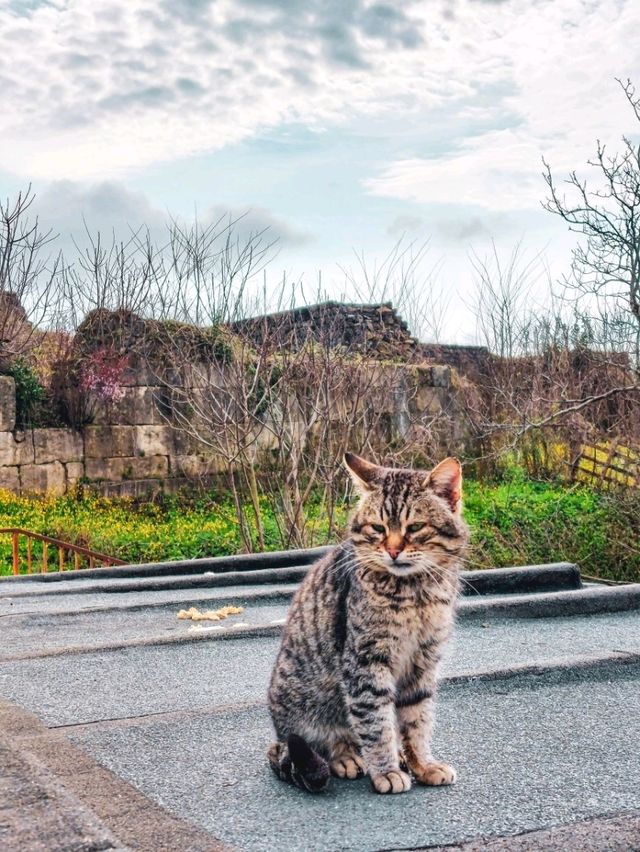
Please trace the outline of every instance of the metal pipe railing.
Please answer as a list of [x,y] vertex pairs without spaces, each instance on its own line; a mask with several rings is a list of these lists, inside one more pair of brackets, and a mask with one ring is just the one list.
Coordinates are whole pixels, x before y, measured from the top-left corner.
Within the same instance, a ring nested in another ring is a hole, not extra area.
[[49,544],[58,548],[58,571],[65,571],[68,557],[73,553],[73,567],[76,571],[81,567],[82,557],[87,559],[89,568],[94,568],[97,562],[107,567],[114,566],[122,566],[128,564],[124,561],[84,547],[20,528],[0,528],[0,534],[12,535],[12,560],[13,574],[17,576],[20,572],[20,538],[25,536],[27,544],[27,574],[33,573],[33,551],[32,544],[34,540],[42,542],[42,557],[40,573],[48,572],[49,556]]

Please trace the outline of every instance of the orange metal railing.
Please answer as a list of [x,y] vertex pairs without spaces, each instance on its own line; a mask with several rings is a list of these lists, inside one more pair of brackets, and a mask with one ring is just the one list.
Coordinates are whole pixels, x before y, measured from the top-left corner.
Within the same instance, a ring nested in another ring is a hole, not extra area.
[[46,573],[49,569],[49,544],[58,548],[58,570],[65,571],[68,559],[73,555],[73,569],[80,569],[83,556],[86,560],[89,568],[95,567],[97,563],[106,567],[127,565],[125,561],[97,552],[85,547],[19,528],[0,528],[0,534],[7,534],[12,536],[12,558],[13,574],[17,576],[20,572],[20,537],[26,538],[26,553],[27,573],[33,573],[33,541],[42,542],[42,557],[40,561],[40,573]]

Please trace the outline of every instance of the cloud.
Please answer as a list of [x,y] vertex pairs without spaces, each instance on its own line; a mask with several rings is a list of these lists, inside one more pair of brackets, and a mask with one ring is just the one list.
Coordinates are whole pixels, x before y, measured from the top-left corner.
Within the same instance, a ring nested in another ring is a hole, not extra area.
[[412,11],[421,7],[419,0],[376,2],[369,0],[191,0],[140,0],[134,4],[124,0],[70,0],[56,3],[30,3],[17,9],[16,4],[0,7],[0,84],[4,97],[0,120],[4,168],[27,178],[108,180],[153,163],[216,150],[285,123],[296,122],[320,129],[356,114],[371,114],[389,102],[408,61],[414,62],[424,41],[424,21]]
[[419,216],[405,214],[396,216],[396,217],[387,228],[387,234],[392,237],[400,237],[406,234],[416,232],[424,228],[425,222],[423,218]]
[[620,77],[640,78],[640,56],[636,49],[640,33],[640,8],[634,0],[611,0],[597,4],[582,0],[561,0],[531,4],[513,1],[501,4],[499,20],[484,0],[470,18],[457,16],[458,39],[472,38],[469,23],[483,24],[468,44],[467,67],[479,86],[489,86],[494,95],[493,111],[503,113],[504,127],[487,130],[481,123],[482,115],[465,103],[468,126],[465,134],[452,140],[449,150],[434,156],[417,150],[391,162],[365,182],[365,188],[375,195],[424,203],[473,205],[491,211],[538,210],[545,190],[541,177],[543,155],[561,177],[572,168],[581,169],[593,152],[597,138],[616,146],[623,133],[638,133],[638,125],[614,78]]
[[43,228],[48,229],[59,236],[59,243],[67,253],[74,253],[73,239],[84,243],[87,231],[94,236],[99,233],[109,241],[112,234],[119,240],[127,239],[131,234],[145,226],[153,236],[159,237],[164,232],[168,218],[165,212],[153,206],[143,193],[133,192],[117,182],[102,182],[95,184],[83,184],[65,180],[53,182],[37,193],[33,207]]
[[379,177],[368,179],[364,184],[373,194],[432,204],[463,204],[477,206],[492,210],[518,210],[539,205],[542,186],[540,174],[542,168],[541,157],[545,150],[523,131],[509,129],[502,131],[492,131],[462,142],[458,151],[433,159],[414,158],[397,161],[387,166]]
[[[144,193],[132,191],[120,183],[111,181],[92,184],[86,184],[69,181],[58,181],[50,184],[37,194],[33,210],[38,216],[42,228],[58,236],[54,248],[62,250],[67,258],[77,255],[77,245],[81,248],[89,244],[89,234],[94,240],[99,232],[106,245],[114,238],[126,242],[133,233],[149,230],[152,240],[159,244],[164,244],[170,219],[169,213],[154,206]],[[301,245],[309,241],[312,236],[295,228],[266,209],[258,207],[252,208],[226,207],[222,205],[212,205],[199,220],[204,225],[220,221],[221,227],[233,221],[233,234],[241,243],[256,234],[264,234],[264,240],[285,247]]]
[[505,230],[505,223],[498,220],[503,217],[485,217],[464,215],[457,218],[443,218],[435,223],[435,231],[445,242],[466,245],[479,238],[486,240]]
[[233,232],[241,241],[255,235],[264,234],[264,239],[269,242],[274,241],[281,246],[298,246],[306,244],[313,240],[312,235],[307,232],[297,229],[269,211],[259,206],[250,208],[226,207],[222,205],[216,205],[207,212],[206,220],[214,222],[221,220],[226,220],[234,222]]
[[170,162],[234,145],[286,125],[304,126],[316,134],[336,129],[361,134],[374,127],[386,141],[362,188],[372,195],[424,204],[456,204],[495,212],[536,210],[545,191],[540,176],[543,153],[559,175],[587,160],[597,137],[615,143],[622,132],[633,131],[632,116],[613,79],[617,76],[640,79],[640,9],[636,0],[456,0],[151,0],[64,0],[12,2],[0,8],[0,89],[3,93],[0,127],[4,170],[27,179],[72,180],[82,185],[125,181],[127,176],[157,162]]

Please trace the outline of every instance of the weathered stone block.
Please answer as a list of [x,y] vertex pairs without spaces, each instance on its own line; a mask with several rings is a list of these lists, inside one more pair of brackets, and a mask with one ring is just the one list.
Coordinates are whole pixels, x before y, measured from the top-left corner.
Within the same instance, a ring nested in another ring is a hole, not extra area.
[[85,460],[85,474],[89,480],[120,480],[125,472],[127,478],[133,478],[133,472],[132,459],[123,459],[103,458],[87,457]]
[[136,458],[134,468],[135,478],[144,479],[152,478],[159,479],[166,478],[169,474],[169,461],[167,456],[159,455],[151,455],[141,458]]
[[13,378],[9,376],[0,376],[0,431],[9,431],[14,429],[16,421],[16,407],[15,382]]
[[35,459],[35,448],[32,431],[26,431],[22,432],[14,432],[15,446],[15,455],[16,463],[20,465],[34,463]]
[[41,464],[55,461],[66,462],[76,462],[82,460],[84,450],[82,433],[69,429],[47,428],[49,429],[35,429],[32,434],[35,451],[35,464]]
[[99,425],[106,424],[133,425],[156,424],[162,425],[165,421],[161,412],[165,392],[162,388],[145,386],[134,386],[125,388],[123,398],[111,406],[100,405],[95,407],[94,423]]
[[164,482],[157,480],[150,479],[148,480],[125,480],[115,483],[101,485],[100,492],[108,496],[115,497],[144,498],[148,498],[155,494],[161,493],[164,489]]
[[434,415],[438,414],[442,411],[441,392],[438,388],[421,386],[417,390],[411,406],[417,413]]
[[15,442],[12,432],[2,431],[0,434],[0,466],[7,466],[15,464]]
[[85,467],[83,462],[69,462],[65,465],[66,469],[67,485],[68,488],[76,484],[85,474]]
[[140,456],[157,455],[170,455],[173,451],[174,444],[173,437],[173,431],[171,427],[164,425],[135,426],[134,449],[135,453]]
[[142,357],[135,355],[130,357],[129,367],[124,372],[121,381],[121,386],[157,386],[163,383],[162,371],[160,366],[155,366]]
[[176,456],[197,455],[202,448],[203,444],[187,432],[181,429],[175,429],[173,432],[174,452]]
[[134,427],[126,426],[86,426],[84,432],[84,446],[86,458],[102,459],[114,457],[131,457],[135,454],[134,443]]
[[199,454],[201,455],[181,455],[171,457],[171,475],[175,477],[184,477],[192,479],[224,472],[226,468],[225,462],[217,456]]
[[168,458],[164,456],[147,456],[145,457],[95,458],[87,458],[85,462],[86,476],[90,479],[101,479],[109,481],[116,481],[153,478],[161,479],[168,476],[169,470]]
[[17,494],[20,490],[20,484],[18,470],[18,466],[13,466],[9,467],[0,467],[0,488]]
[[444,365],[435,365],[431,367],[432,377],[432,382],[435,387],[448,388],[451,384],[451,367]]
[[188,365],[184,365],[181,369],[181,374],[175,383],[190,389],[210,389],[214,392],[223,392],[228,386],[229,379],[224,368],[212,361],[198,361]]
[[[113,464],[114,460],[102,458],[88,457],[85,460],[85,475],[90,480],[109,480],[113,478],[121,479],[121,473],[116,471]],[[131,475],[134,472],[131,466]]]
[[33,436],[31,432],[0,432],[0,465],[17,465],[34,463],[35,455]]
[[51,463],[21,465],[20,470],[21,489],[23,493],[33,492],[38,493],[49,493],[57,495],[64,494],[66,489],[65,469],[61,463],[56,461]]

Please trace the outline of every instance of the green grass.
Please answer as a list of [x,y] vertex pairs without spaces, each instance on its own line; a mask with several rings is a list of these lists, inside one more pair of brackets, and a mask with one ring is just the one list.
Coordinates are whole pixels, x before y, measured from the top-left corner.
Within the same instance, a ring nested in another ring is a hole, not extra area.
[[615,580],[640,581],[640,494],[630,492],[606,493],[584,486],[572,486],[520,480],[494,485],[467,483],[465,495],[465,515],[472,530],[472,546],[469,558],[469,568],[475,568],[566,561],[578,563],[583,573]]
[[[640,494],[604,494],[588,487],[529,481],[517,474],[509,481],[497,484],[465,483],[465,516],[473,532],[468,564],[471,569],[567,560],[578,563],[585,573],[618,580],[640,580]],[[0,527],[18,526],[84,545],[128,561],[150,561],[223,555],[240,551],[240,541],[231,500],[210,494],[197,498],[166,497],[161,503],[137,504],[129,500],[100,498],[95,496],[27,499],[0,492]],[[312,544],[328,541],[327,524],[322,506],[314,504],[309,511],[313,525]],[[265,504],[263,519],[268,550],[281,548],[276,520]],[[0,573],[7,574],[11,572],[11,549],[8,535],[0,538]],[[336,520],[344,528],[348,507],[341,506]],[[34,545],[34,558],[40,553]],[[51,553],[51,568],[56,555]]]

